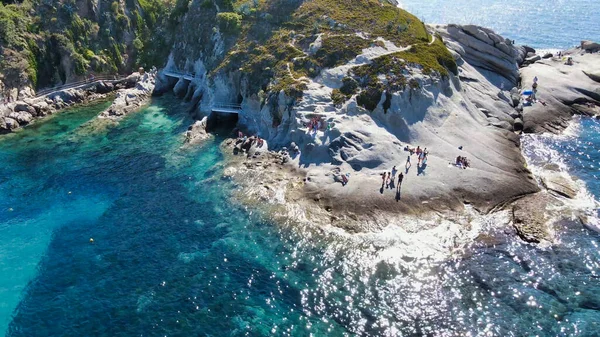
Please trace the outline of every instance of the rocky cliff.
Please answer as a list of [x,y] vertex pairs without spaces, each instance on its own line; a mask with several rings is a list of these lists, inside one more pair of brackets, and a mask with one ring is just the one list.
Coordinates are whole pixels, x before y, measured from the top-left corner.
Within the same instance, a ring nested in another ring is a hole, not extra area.
[[[473,26],[428,26],[388,2],[307,0],[299,1],[235,2],[228,8],[192,2],[183,21],[185,27],[198,27],[175,43],[165,70],[190,74],[193,79],[158,76],[157,93],[169,91],[190,102],[199,116],[209,114],[212,105],[221,102],[242,104],[239,123],[243,131],[266,139],[271,150],[291,146],[299,150],[293,162],[306,170],[306,192],[318,194],[320,200],[335,197],[336,207],[371,210],[386,208],[417,212],[423,209],[422,202],[435,195],[437,201],[426,207],[459,209],[467,202],[484,211],[488,211],[508,201],[539,190],[520,153],[518,132],[524,126],[518,91],[519,65],[525,57],[523,49],[489,30]],[[380,183],[380,173],[394,166],[403,167],[408,155],[403,148],[419,146],[429,148],[430,154],[426,167],[413,168],[418,174],[430,177],[405,183],[407,195],[400,204],[366,188]],[[333,171],[349,172],[362,184],[343,189],[330,178]],[[475,169],[464,171],[448,166],[458,156],[467,156]]]
[[171,43],[172,29],[187,9],[187,1],[172,2],[160,0],[71,0],[53,0],[35,1],[26,0],[10,4],[0,3],[0,100],[14,101],[26,97],[31,89],[46,88],[87,78],[91,75],[129,73],[141,66],[149,69],[152,65],[160,66],[165,63]]

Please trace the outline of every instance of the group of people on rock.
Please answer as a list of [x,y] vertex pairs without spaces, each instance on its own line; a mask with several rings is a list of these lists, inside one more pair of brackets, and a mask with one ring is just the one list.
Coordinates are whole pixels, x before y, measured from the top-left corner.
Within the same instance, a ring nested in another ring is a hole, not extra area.
[[[401,187],[404,177],[404,173],[397,170],[396,166],[393,166],[392,170],[388,172],[381,173],[382,179],[382,183],[381,187],[380,192],[383,193],[384,189],[396,189],[396,196],[398,200]],[[428,152],[427,148],[421,149],[419,145],[417,148],[412,148],[408,145],[403,149],[409,153],[409,157],[408,155],[407,160],[405,168],[407,174],[411,165],[411,155],[416,154],[418,158],[418,164],[420,171],[417,175],[421,174],[426,166],[427,161],[429,152]],[[397,185],[396,182],[396,177],[397,179]]]
[[426,165],[426,164],[428,157],[429,152],[428,152],[427,148],[421,149],[419,145],[417,148],[412,148],[407,145],[404,149],[405,151],[409,152],[409,156],[407,157],[407,161],[405,167],[407,170],[412,166],[411,161],[411,156],[416,153],[418,160],[418,166]]
[[309,133],[313,132],[313,130],[315,134],[318,130],[325,129],[327,129],[331,126],[319,116],[318,116],[311,118],[311,120],[305,125],[307,128]]
[[388,172],[384,172],[382,175],[382,183],[381,190],[382,192],[385,186],[385,188],[394,189],[395,187],[396,191],[400,190],[404,175],[401,171],[396,178],[398,178],[397,183],[397,185],[395,185],[396,173],[397,175],[398,171],[394,165],[392,169],[392,170]]
[[264,144],[264,140],[257,135],[249,136],[245,135],[242,131],[238,130],[237,133],[237,140],[236,144],[241,145],[239,146],[240,150],[244,150],[248,151],[252,146],[252,145],[256,144],[257,147],[261,149]]
[[470,163],[468,159],[465,157],[461,156],[457,156],[455,163],[456,166],[460,168],[466,169],[466,168],[470,167]]

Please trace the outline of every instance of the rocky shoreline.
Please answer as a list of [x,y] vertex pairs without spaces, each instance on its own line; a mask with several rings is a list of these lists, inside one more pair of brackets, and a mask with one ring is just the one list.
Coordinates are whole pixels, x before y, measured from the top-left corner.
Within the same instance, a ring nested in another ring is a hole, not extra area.
[[61,111],[66,108],[88,103],[98,100],[105,99],[110,95],[115,95],[113,103],[100,117],[116,118],[138,109],[148,101],[154,89],[154,73],[147,73],[141,74],[136,72],[123,79],[117,80],[103,80],[83,85],[78,87],[55,91],[38,97],[30,90],[21,91],[19,98],[16,102],[0,105],[0,134],[10,133],[37,120]]
[[[301,98],[294,98],[282,89],[277,99],[265,102],[255,95],[243,98],[237,126],[245,133],[259,136],[266,141],[260,148],[255,145],[242,152],[233,140],[224,141],[223,152],[230,153],[224,177],[235,179],[242,187],[239,197],[250,203],[265,202],[274,206],[278,213],[355,233],[381,230],[392,222],[401,222],[406,219],[440,221],[444,219],[464,219],[465,212],[481,214],[504,212],[510,215],[508,222],[522,239],[531,242],[553,241],[549,224],[566,211],[546,213],[565,204],[561,199],[575,199],[579,189],[567,173],[549,167],[534,176],[522,154],[520,133],[561,133],[574,114],[598,115],[600,103],[598,87],[600,56],[591,43],[583,43],[581,48],[565,51],[560,58],[552,55],[538,55],[529,47],[519,46],[487,29],[478,26],[436,25],[427,27],[431,35],[430,47],[442,40],[456,62],[456,70],[444,73],[401,58],[412,46],[399,46],[382,38],[345,64],[322,70],[320,76],[299,78],[305,85]],[[0,130],[8,132],[67,106],[95,100],[115,91],[114,103],[98,117],[116,121],[146,104],[152,95],[171,91],[189,104],[199,120],[184,134],[187,147],[209,138],[210,108],[223,94],[218,90],[230,87],[223,81],[208,82],[205,76],[175,79],[153,72],[133,75],[119,82],[98,82],[82,88],[64,90],[39,98],[25,98],[6,107],[0,119]],[[374,99],[372,109],[366,109],[360,93],[348,94],[343,102],[335,101],[336,91],[360,80],[356,73],[365,73],[383,84],[407,83],[403,86],[390,86]],[[393,167],[405,175],[401,188],[384,186],[381,175]],[[532,85],[535,77],[538,84],[537,101],[532,105],[524,100],[523,92]],[[422,165],[406,148],[429,148],[427,163]],[[454,166],[456,156],[467,157],[471,168],[464,170]],[[317,53],[321,45],[308,45],[306,54]],[[382,73],[377,72],[378,64],[391,68]],[[570,58],[570,65],[565,65],[564,58]]]
[[[508,167],[498,178],[490,178],[494,171],[471,175],[478,182],[453,188],[452,183],[432,184],[429,180],[446,179],[462,179],[454,175],[481,170],[478,163],[463,172],[433,155],[428,164],[442,166],[425,177],[409,178],[428,180],[411,186],[405,179],[400,199],[394,197],[394,193],[380,187],[382,170],[364,173],[338,163],[305,164],[302,159],[302,151],[310,151],[301,141],[299,153],[277,146],[271,146],[275,151],[259,150],[252,146],[244,156],[231,156],[224,175],[237,181],[243,187],[239,197],[249,203],[268,203],[277,214],[286,214],[290,218],[302,218],[312,223],[339,228],[351,233],[379,231],[392,223],[422,219],[437,221],[463,217],[455,215],[465,212],[466,206],[480,214],[503,212],[508,215],[506,226],[514,228],[515,234],[525,241],[537,243],[553,241],[552,226],[562,219],[578,219],[585,223],[590,211],[574,205],[580,188],[570,176],[556,167],[544,167],[535,175],[528,169],[521,153],[519,135],[523,132],[537,133],[548,132],[561,133],[575,114],[593,116],[599,113],[600,101],[596,95],[598,87],[590,73],[595,73],[593,66],[600,63],[600,54],[588,52],[581,48],[563,52],[574,61],[572,66],[563,65],[565,61],[528,55],[528,48],[520,47],[519,52],[512,54],[516,63],[500,62],[489,54],[486,60],[474,41],[460,41],[460,39],[473,39],[475,34],[464,32],[478,29],[489,36],[493,32],[476,27],[443,26],[444,31],[459,30],[442,34],[450,49],[456,52],[460,74],[459,88],[487,119],[489,128],[496,130],[507,143],[497,143],[495,149],[484,149],[500,156]],[[536,75],[539,80],[537,103],[530,105],[522,100],[522,93],[532,82]],[[551,81],[556,71],[572,79],[568,81]],[[224,151],[233,154],[235,142],[228,140],[223,145]],[[420,143],[396,142],[398,153],[406,145],[416,145]],[[349,184],[342,186],[340,176],[349,172]],[[437,146],[423,140],[421,145],[437,151]],[[402,171],[405,162],[391,160],[389,166],[396,164]],[[357,139],[349,138],[345,142],[356,148]],[[517,74],[511,77],[503,76],[509,69]],[[478,51],[470,51],[464,45],[469,45]],[[471,59],[477,53],[478,65]],[[511,143],[514,151],[506,152]],[[504,146],[503,153],[498,151],[498,146]]]

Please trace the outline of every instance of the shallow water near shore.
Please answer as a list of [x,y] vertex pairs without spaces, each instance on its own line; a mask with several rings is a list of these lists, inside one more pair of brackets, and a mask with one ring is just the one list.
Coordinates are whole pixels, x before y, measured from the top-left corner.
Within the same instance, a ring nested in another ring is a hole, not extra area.
[[[600,328],[600,236],[574,221],[557,225],[558,245],[542,248],[523,243],[494,217],[479,218],[481,235],[474,243],[453,251],[436,252],[448,259],[433,259],[415,254],[415,245],[405,231],[392,227],[381,233],[351,235],[296,222],[274,223],[259,209],[242,207],[230,198],[237,186],[221,177],[224,157],[218,146],[222,135],[194,149],[181,149],[182,134],[192,121],[177,101],[168,97],[153,101],[152,105],[124,119],[118,126],[98,127],[91,121],[104,105],[77,108],[60,114],[0,140],[0,327],[9,336],[273,336],[433,335],[548,336],[594,336]],[[594,132],[564,142],[583,142],[573,150],[573,172],[587,182],[597,174],[599,140]],[[437,238],[424,236],[421,243],[424,249],[436,247],[428,242]],[[577,151],[585,145],[591,161]],[[589,190],[599,194],[598,185],[589,182]],[[598,128],[598,121],[584,120],[591,127]],[[557,140],[551,146],[564,146]]]

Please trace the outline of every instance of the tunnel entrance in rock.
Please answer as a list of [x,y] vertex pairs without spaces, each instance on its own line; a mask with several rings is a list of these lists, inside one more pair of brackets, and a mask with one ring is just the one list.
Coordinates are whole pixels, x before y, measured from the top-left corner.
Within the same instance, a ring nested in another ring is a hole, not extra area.
[[206,130],[211,133],[222,134],[230,133],[237,125],[239,116],[238,113],[218,112],[212,111],[210,115],[208,116]]

